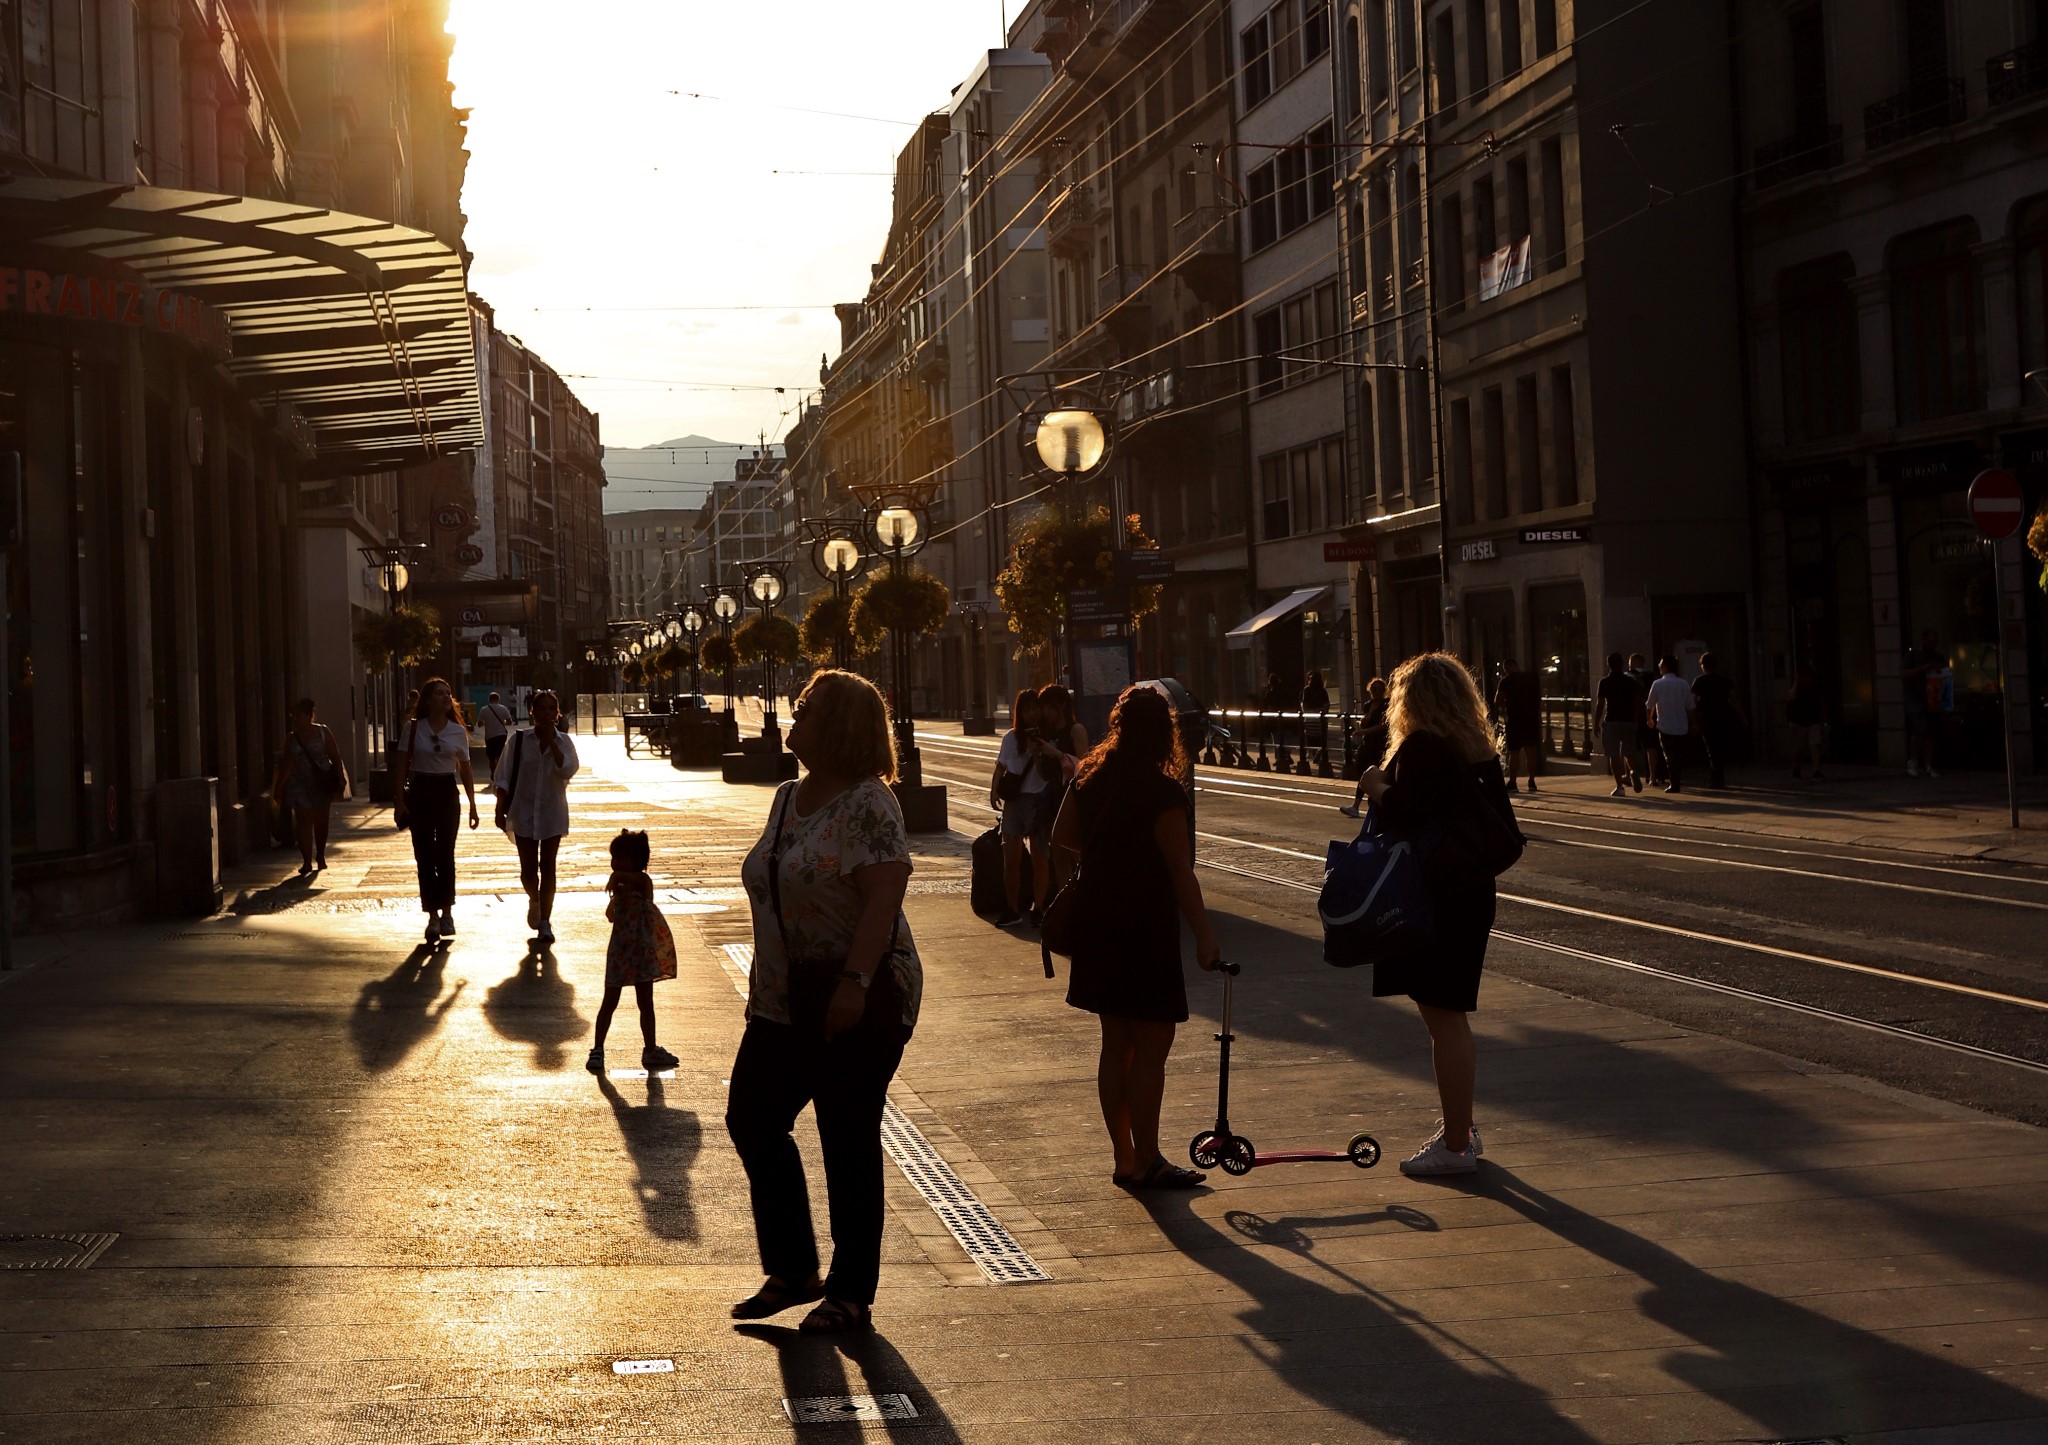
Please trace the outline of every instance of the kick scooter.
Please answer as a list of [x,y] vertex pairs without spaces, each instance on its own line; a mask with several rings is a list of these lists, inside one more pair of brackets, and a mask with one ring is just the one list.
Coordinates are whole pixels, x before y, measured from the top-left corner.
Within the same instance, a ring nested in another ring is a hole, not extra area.
[[1217,1119],[1214,1128],[1198,1133],[1189,1144],[1192,1163],[1203,1169],[1221,1166],[1226,1173],[1241,1177],[1257,1167],[1283,1163],[1348,1161],[1360,1168],[1370,1168],[1381,1159],[1381,1146],[1367,1132],[1355,1135],[1344,1150],[1302,1150],[1259,1153],[1248,1138],[1234,1133],[1227,1119],[1231,1046],[1232,980],[1241,971],[1238,964],[1218,961],[1223,978],[1223,1002],[1220,1031],[1216,1036],[1221,1048]]

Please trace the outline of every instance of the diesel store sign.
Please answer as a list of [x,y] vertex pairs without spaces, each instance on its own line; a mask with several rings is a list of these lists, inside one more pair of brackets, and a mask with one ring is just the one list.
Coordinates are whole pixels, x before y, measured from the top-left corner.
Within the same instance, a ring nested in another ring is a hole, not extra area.
[[1522,528],[1518,538],[1523,545],[1533,545],[1559,543],[1580,543],[1588,541],[1590,529],[1583,526],[1568,526],[1543,528]]

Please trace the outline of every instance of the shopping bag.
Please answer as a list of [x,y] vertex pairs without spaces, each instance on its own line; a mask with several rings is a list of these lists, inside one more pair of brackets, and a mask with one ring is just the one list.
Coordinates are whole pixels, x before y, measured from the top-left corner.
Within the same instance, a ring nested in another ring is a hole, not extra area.
[[1324,933],[1324,960],[1333,966],[1346,968],[1405,960],[1429,949],[1435,939],[1434,921],[1425,886],[1420,854],[1416,842],[1382,833],[1370,813],[1360,835],[1350,843],[1334,840],[1328,845],[1324,882],[1317,902]]

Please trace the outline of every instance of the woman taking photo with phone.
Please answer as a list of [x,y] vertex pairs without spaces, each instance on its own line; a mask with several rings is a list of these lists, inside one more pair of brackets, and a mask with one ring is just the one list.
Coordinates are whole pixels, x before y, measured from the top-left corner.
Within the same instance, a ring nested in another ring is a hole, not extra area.
[[435,677],[422,684],[418,709],[401,732],[394,765],[394,820],[399,828],[411,830],[421,905],[428,916],[425,935],[428,944],[456,935],[452,909],[455,895],[455,849],[459,821],[457,783],[468,800],[468,824],[474,830],[480,821],[475,801],[468,731],[455,713],[452,691],[447,681]]
[[1025,849],[1029,841],[1032,876],[1032,915],[1045,905],[1048,895],[1048,839],[1053,819],[1044,803],[1058,777],[1057,762],[1040,731],[1043,712],[1036,692],[1027,688],[1016,693],[1011,714],[1012,725],[1002,740],[989,794],[990,806],[999,809],[1003,852],[1006,911],[994,921],[999,929],[1025,922],[1020,895]]

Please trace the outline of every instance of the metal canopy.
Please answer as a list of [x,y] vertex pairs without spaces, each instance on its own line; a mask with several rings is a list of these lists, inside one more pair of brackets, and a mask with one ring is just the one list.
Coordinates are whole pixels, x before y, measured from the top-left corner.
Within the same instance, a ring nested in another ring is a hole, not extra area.
[[1225,633],[1226,647],[1242,648],[1251,646],[1253,638],[1267,627],[1305,608],[1329,595],[1331,589],[1326,585],[1296,590]]
[[233,355],[224,365],[251,399],[287,403],[310,424],[320,472],[391,468],[482,445],[484,438],[464,263],[457,251],[431,234],[388,222],[285,202],[186,191],[33,177],[0,176],[0,246],[84,254],[123,269],[144,285],[193,296],[229,318]]

